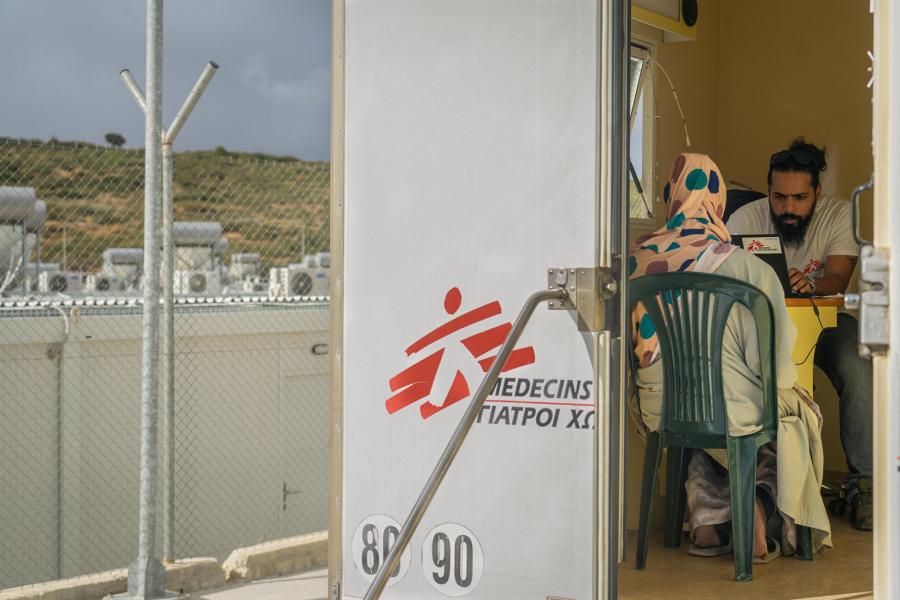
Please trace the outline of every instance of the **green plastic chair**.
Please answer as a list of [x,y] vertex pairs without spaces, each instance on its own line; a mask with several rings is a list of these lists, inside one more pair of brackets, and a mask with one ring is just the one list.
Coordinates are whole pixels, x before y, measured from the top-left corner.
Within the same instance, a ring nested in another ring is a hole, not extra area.
[[[727,452],[732,514],[732,542],[735,560],[736,581],[752,580],[752,557],[756,461],[758,448],[777,438],[777,392],[775,362],[774,315],[769,299],[757,288],[740,280],[706,273],[668,273],[641,277],[629,282],[629,307],[641,302],[653,322],[659,342],[664,373],[663,405],[659,432],[648,432],[645,453],[636,564],[638,570],[646,566],[652,512],[652,505],[663,448],[669,448],[666,484],[666,519],[664,541],[666,547],[680,547],[686,500],[685,482],[692,449],[725,448]],[[729,314],[735,302],[744,306],[754,315],[758,340],[763,394],[763,416],[759,432],[743,436],[731,436],[728,432],[723,388],[721,344]],[[812,560],[811,530],[798,526],[798,557]]]

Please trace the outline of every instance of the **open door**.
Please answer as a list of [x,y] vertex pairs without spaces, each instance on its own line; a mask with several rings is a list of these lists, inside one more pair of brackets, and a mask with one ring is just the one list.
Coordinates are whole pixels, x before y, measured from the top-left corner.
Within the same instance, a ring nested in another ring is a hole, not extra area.
[[527,297],[579,271],[590,273],[594,318],[541,306],[534,314],[385,589],[384,598],[614,598],[618,540],[618,443],[622,345],[619,258],[626,243],[619,199],[624,197],[628,2],[589,0],[531,4],[512,0],[334,0],[334,87],[332,180],[333,326],[334,345],[330,597],[362,599],[397,537],[398,532]]

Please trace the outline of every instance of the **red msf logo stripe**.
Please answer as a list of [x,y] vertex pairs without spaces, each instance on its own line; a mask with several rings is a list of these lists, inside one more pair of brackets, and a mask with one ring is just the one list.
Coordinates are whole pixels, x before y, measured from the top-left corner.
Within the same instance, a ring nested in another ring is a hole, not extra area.
[[[385,401],[387,412],[391,414],[430,396],[443,358],[445,348],[439,348],[424,358],[409,366],[389,380],[390,391],[397,392]],[[499,301],[493,301],[462,314],[430,331],[406,349],[406,355],[411,356],[454,333],[502,313]],[[460,341],[477,362],[483,372],[488,372],[497,355],[483,356],[500,347],[508,335],[512,327],[511,323],[507,322],[470,335]],[[452,382],[441,403],[437,404],[427,401],[420,405],[420,415],[425,419],[469,396],[470,390],[467,380],[461,371],[457,369]],[[536,362],[533,348],[529,346],[513,350],[503,368],[504,372]],[[458,288],[453,288],[445,294],[444,305],[446,312],[452,315],[460,308],[462,297]]]
[[487,318],[501,314],[501,307],[499,303],[495,301],[472,310],[456,318],[433,330],[415,342],[406,349],[406,354],[411,355],[419,351],[433,343],[457,331]]

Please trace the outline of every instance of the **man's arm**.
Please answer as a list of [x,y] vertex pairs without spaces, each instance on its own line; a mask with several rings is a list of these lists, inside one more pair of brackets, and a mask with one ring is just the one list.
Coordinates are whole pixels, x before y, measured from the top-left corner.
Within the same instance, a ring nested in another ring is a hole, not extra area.
[[[835,255],[826,257],[823,276],[816,280],[815,295],[821,295],[843,294],[846,289],[858,260],[858,256]],[[790,284],[795,292],[806,293],[813,293],[813,289],[802,272],[792,267],[789,271]]]

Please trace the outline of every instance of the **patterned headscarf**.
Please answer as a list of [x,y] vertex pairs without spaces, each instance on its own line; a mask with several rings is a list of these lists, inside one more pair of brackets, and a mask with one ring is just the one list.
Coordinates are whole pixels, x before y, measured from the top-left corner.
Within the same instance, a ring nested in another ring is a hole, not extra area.
[[[630,278],[663,273],[692,271],[713,272],[736,248],[730,244],[730,236],[722,218],[725,206],[725,191],[718,167],[708,156],[701,154],[681,154],[676,158],[663,193],[667,208],[667,222],[664,227],[637,240],[632,248],[628,265]],[[638,304],[632,314],[635,353],[641,367],[647,367],[658,358],[658,341],[652,321],[642,305]]]

